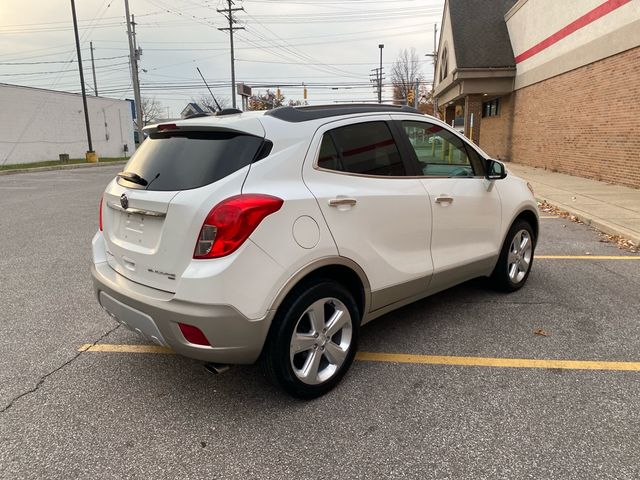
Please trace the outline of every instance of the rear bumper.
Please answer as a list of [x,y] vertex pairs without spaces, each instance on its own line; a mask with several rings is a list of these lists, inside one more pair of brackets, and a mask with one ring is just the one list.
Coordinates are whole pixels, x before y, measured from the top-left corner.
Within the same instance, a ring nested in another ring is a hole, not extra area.
[[[143,286],[127,279],[116,272],[105,262],[92,264],[93,285],[99,302],[107,312],[122,324],[159,344],[171,347],[176,353],[189,357],[210,362],[236,364],[247,364],[255,362],[260,355],[274,312],[269,311],[264,318],[256,320],[248,319],[232,306],[224,305],[197,304],[174,299],[173,294]],[[189,324],[199,328],[206,336],[212,346],[201,346],[187,342],[178,326],[178,322]]]

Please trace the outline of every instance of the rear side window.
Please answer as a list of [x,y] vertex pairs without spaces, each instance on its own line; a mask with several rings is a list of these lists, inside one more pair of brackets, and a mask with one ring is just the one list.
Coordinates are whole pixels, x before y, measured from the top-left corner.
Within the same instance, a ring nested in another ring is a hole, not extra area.
[[399,152],[388,125],[384,122],[367,122],[341,127],[325,133],[323,139],[318,160],[318,166],[330,170],[374,176],[406,176],[407,174]]
[[139,176],[148,183],[144,186],[119,177],[118,182],[128,188],[161,191],[172,191],[193,189],[213,183],[250,164],[263,146],[263,139],[254,136],[229,132],[172,132],[168,133],[154,134],[144,141],[125,166],[124,171]]

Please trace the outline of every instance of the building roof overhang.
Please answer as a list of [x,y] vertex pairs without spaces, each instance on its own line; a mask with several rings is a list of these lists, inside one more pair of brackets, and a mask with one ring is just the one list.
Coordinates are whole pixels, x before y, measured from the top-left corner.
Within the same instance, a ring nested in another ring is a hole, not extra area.
[[446,78],[436,86],[434,95],[440,105],[455,101],[467,95],[475,94],[502,95],[510,93],[514,90],[514,81],[516,74],[516,67],[490,67],[488,68],[457,68]]

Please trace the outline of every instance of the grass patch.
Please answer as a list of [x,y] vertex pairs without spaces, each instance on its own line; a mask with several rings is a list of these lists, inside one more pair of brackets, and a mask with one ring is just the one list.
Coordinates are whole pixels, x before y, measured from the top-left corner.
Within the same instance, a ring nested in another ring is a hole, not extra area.
[[[0,171],[21,169],[26,169],[42,167],[77,164],[90,163],[84,158],[80,158],[78,159],[71,159],[66,162],[61,162],[57,160],[44,161],[40,162],[23,164],[14,164],[0,165]],[[105,157],[103,158],[99,158],[99,163],[104,163],[129,160],[125,157]]]

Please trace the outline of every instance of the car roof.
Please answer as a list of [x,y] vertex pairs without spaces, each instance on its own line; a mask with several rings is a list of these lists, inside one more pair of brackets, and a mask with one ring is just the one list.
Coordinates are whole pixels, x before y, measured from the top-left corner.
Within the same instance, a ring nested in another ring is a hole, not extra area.
[[[286,124],[295,123],[301,125],[306,125],[313,130],[324,120],[335,120],[339,117],[356,117],[361,115],[390,114],[396,114],[401,113],[425,116],[416,109],[402,105],[368,104],[332,104],[330,105],[322,105],[291,107],[281,107],[266,111],[252,111],[242,112],[237,110],[220,113],[216,115],[200,115],[189,118],[177,120],[158,125],[150,125],[144,128],[145,133],[150,133],[169,124],[175,124],[179,129],[192,130],[209,129],[241,132],[263,137],[267,132],[284,134],[287,129]],[[297,136],[308,134],[296,129]]]

